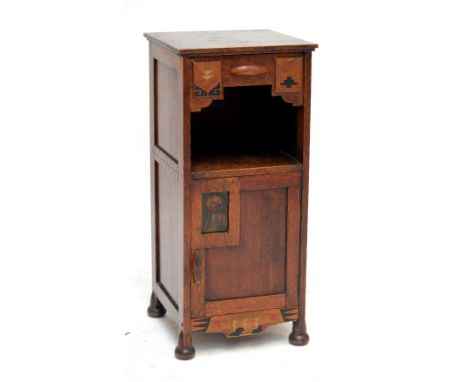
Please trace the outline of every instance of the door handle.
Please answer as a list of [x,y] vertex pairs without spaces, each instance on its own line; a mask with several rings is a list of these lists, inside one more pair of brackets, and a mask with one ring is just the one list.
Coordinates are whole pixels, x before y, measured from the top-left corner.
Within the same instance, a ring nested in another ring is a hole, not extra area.
[[193,283],[194,281],[195,285],[199,285],[201,283],[202,269],[202,261],[201,250],[196,248],[193,252],[192,269]]

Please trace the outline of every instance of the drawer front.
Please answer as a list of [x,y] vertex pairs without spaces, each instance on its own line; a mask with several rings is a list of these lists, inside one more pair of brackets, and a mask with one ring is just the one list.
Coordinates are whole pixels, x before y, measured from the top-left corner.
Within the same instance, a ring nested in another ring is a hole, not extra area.
[[303,102],[303,56],[298,52],[297,54],[281,55],[264,54],[256,55],[227,56],[195,59],[192,63],[193,79],[191,106],[191,111],[199,111],[203,108],[209,106],[213,100],[223,99],[224,93],[222,88],[227,87],[272,85],[272,96],[282,96],[285,101],[300,107]]
[[268,85],[273,83],[275,74],[275,57],[272,55],[253,55],[249,56],[245,55],[243,56],[235,56],[224,59],[222,63],[222,73],[224,86],[241,86],[264,85]]

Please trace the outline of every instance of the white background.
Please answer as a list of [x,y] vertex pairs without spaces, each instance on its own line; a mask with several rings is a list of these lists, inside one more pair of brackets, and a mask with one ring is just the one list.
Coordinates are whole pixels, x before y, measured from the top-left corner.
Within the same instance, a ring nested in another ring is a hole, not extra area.
[[[316,381],[468,381],[468,70],[466,5],[464,1],[263,1],[10,1],[0,3],[0,358],[1,381],[186,381],[293,380]],[[176,328],[168,319],[154,320],[145,316],[150,290],[150,243],[148,129],[148,51],[142,32],[180,30],[260,29],[269,28],[321,44],[313,55],[311,170],[307,318],[311,344],[301,348],[288,345],[289,324],[273,327],[261,336],[228,341],[222,336],[194,336],[197,358],[188,362],[175,361]]]

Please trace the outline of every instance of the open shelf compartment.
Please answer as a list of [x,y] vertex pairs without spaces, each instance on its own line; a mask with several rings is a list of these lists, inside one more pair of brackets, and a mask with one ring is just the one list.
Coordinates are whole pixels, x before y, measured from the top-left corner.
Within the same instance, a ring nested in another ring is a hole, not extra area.
[[271,96],[271,86],[246,86],[242,87],[225,87],[224,92],[224,99],[213,101],[211,105],[199,111],[191,114],[192,178],[197,179],[215,177],[248,175],[295,171],[300,171],[302,167],[298,153],[297,133],[298,119],[303,107],[297,107],[285,102],[280,96]]

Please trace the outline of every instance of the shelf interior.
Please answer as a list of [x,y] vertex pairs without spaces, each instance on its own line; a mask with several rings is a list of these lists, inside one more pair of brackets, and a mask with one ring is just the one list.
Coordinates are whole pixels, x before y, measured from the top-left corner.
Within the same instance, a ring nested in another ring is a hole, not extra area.
[[192,178],[226,176],[294,171],[300,170],[302,166],[296,153],[297,139],[298,114],[301,107],[296,107],[286,102],[280,97],[271,95],[271,86],[245,86],[241,87],[224,88],[224,99],[213,101],[211,105],[191,115]]
[[213,177],[234,176],[262,174],[266,174],[283,172],[298,171],[302,170],[302,165],[298,160],[286,153],[279,151],[267,153],[221,153],[196,157],[192,158],[192,178],[196,179]]

